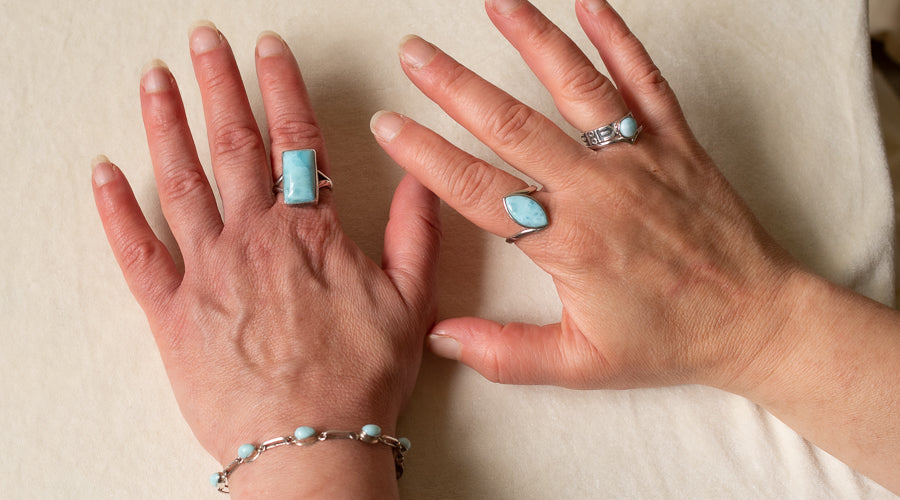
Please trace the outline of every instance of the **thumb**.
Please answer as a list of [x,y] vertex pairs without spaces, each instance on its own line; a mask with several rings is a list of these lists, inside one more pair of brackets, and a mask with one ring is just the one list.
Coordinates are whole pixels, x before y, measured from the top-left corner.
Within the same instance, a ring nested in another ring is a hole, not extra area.
[[436,355],[462,362],[475,370],[492,382],[507,384],[549,384],[574,388],[590,387],[591,375],[602,361],[600,354],[586,338],[578,333],[566,333],[558,323],[544,326],[520,323],[503,324],[479,318],[466,317],[444,320],[435,326],[428,338],[429,347]]

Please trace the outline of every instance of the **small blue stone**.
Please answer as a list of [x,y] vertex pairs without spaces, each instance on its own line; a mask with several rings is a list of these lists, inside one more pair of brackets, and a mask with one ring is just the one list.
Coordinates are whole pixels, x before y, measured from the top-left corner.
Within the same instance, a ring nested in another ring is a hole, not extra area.
[[294,433],[295,439],[300,440],[304,440],[316,435],[316,431],[312,428],[307,426],[301,426],[296,429]]
[[221,477],[220,473],[216,473],[212,474],[209,478],[210,484],[214,487],[218,488]]
[[315,150],[310,149],[284,151],[282,155],[283,184],[284,200],[286,204],[297,204],[312,203],[318,201],[318,177]]
[[623,119],[622,119],[619,125],[619,131],[621,135],[627,138],[631,138],[634,137],[638,130],[638,126],[636,120],[632,117],[629,116]]
[[404,437],[402,437],[398,440],[400,444],[405,450],[409,450],[411,448],[411,444],[410,440]]
[[253,455],[256,451],[255,445],[251,444],[242,444],[238,449],[238,458],[245,459]]
[[537,201],[530,197],[525,195],[512,195],[504,197],[504,205],[509,216],[518,224],[524,227],[532,229],[538,229],[546,227],[549,223],[547,215],[543,207]]
[[373,424],[370,424],[363,426],[362,431],[365,435],[376,438],[381,436],[382,430],[378,425]]

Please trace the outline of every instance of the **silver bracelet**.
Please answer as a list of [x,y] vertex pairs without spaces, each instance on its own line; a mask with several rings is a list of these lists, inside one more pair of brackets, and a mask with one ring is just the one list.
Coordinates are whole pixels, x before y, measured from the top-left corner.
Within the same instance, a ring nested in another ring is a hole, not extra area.
[[296,429],[293,435],[275,438],[258,445],[252,444],[241,445],[238,449],[238,457],[220,472],[216,472],[210,476],[210,483],[222,493],[229,493],[228,478],[243,463],[253,462],[264,452],[272,448],[286,445],[305,446],[310,446],[322,441],[333,440],[349,440],[358,441],[369,444],[380,444],[387,445],[392,449],[397,480],[401,477],[403,473],[405,455],[409,451],[411,444],[407,438],[399,438],[383,435],[380,426],[369,424],[362,427],[361,431],[328,431],[318,432],[310,427],[303,426]]

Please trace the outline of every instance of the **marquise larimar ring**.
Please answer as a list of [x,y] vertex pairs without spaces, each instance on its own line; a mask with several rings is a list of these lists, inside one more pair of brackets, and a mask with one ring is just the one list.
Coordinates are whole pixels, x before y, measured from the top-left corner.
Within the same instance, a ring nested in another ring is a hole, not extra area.
[[587,147],[596,150],[615,143],[624,142],[634,144],[642,128],[637,122],[630,112],[620,119],[598,128],[588,131],[582,133],[582,140]]
[[282,174],[275,183],[274,189],[275,193],[284,193],[284,204],[298,205],[317,204],[319,197],[319,190],[323,188],[332,188],[333,184],[332,180],[322,172],[317,169],[316,152],[312,149],[301,149],[299,150],[287,150],[282,153]]
[[505,239],[506,243],[514,243],[522,237],[545,229],[549,224],[549,219],[546,211],[542,205],[534,198],[530,195],[537,191],[536,186],[530,186],[524,189],[515,191],[506,195],[503,199],[504,207],[509,217],[517,224],[523,227],[523,230]]

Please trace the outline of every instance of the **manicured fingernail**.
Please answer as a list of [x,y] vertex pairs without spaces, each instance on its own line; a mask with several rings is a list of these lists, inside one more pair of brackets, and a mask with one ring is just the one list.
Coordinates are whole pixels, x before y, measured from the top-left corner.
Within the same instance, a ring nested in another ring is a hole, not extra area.
[[372,118],[370,122],[370,129],[377,138],[384,142],[389,142],[395,138],[406,122],[400,114],[387,111],[378,111]]
[[434,46],[417,36],[413,35],[409,35],[401,41],[401,56],[406,63],[411,66],[418,69],[426,65],[434,58],[438,51]]
[[190,47],[193,53],[198,55],[212,50],[220,46],[223,39],[221,34],[212,22],[204,20],[193,23],[190,29]]
[[105,155],[98,155],[92,159],[92,178],[95,186],[99,187],[111,181],[115,176],[115,167]]
[[429,346],[432,352],[438,356],[459,361],[461,352],[461,345],[453,338],[443,335],[432,334],[428,336]]
[[258,36],[257,43],[257,53],[260,58],[262,58],[284,54],[286,51],[286,45],[282,38],[276,33],[269,31],[265,31]]
[[172,79],[170,71],[164,62],[157,59],[149,62],[145,65],[142,71],[141,85],[145,93],[156,93],[170,90],[172,87]]
[[490,0],[490,4],[494,10],[501,14],[507,14],[511,12],[517,8],[525,2],[522,0]]
[[591,13],[597,13],[608,6],[608,3],[604,0],[580,0],[581,5],[588,11]]

